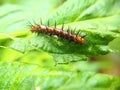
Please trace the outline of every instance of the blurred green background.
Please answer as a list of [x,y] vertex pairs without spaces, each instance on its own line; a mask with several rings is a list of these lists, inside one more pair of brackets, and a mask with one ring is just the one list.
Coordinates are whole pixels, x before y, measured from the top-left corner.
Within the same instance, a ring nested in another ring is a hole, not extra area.
[[[86,61],[71,62],[68,64],[56,64],[52,56],[51,56],[46,52],[42,52],[39,50],[31,50],[24,53],[22,53],[16,50],[10,48],[10,47],[16,38],[23,38],[23,39],[30,36],[31,34],[28,26],[27,25],[28,21],[34,22],[33,21],[39,22],[39,21],[41,17],[43,21],[47,21],[51,15],[55,12],[65,3],[70,0],[0,0],[0,90],[77,90],[111,90],[120,90],[119,75],[120,77],[120,37],[117,38],[112,41],[108,44],[115,52],[107,54],[108,55],[96,55],[91,57]],[[100,0],[86,0],[87,3],[92,2],[93,4]],[[111,2],[119,2],[118,7],[120,5],[120,1],[118,0],[111,0]],[[71,0],[71,3],[73,1],[80,1],[78,0]],[[120,15],[120,13],[115,12],[119,15]],[[103,3],[106,0],[102,0]],[[81,2],[84,1],[85,0],[81,0]],[[75,7],[73,6],[68,6],[71,7]],[[120,33],[120,29],[119,27],[119,31]],[[100,8],[99,5],[98,8]],[[114,82],[116,83],[111,83]]]

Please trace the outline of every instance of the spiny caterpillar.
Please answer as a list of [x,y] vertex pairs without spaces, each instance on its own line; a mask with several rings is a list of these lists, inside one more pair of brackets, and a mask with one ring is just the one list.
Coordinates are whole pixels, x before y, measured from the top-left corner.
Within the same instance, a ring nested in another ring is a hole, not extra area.
[[32,25],[31,23],[30,28],[31,32],[34,32],[39,34],[40,33],[41,33],[51,36],[55,35],[64,39],[66,39],[66,40],[75,42],[79,44],[84,44],[85,43],[85,39],[83,38],[86,36],[79,36],[79,32],[80,32],[79,30],[76,34],[75,32],[75,28],[74,31],[70,31],[69,26],[68,28],[65,32],[64,27],[64,22],[61,29],[56,28],[56,20],[55,23],[54,27],[50,27],[49,24],[49,20],[47,26],[42,25],[42,21],[41,19],[41,24],[40,25],[38,24]]

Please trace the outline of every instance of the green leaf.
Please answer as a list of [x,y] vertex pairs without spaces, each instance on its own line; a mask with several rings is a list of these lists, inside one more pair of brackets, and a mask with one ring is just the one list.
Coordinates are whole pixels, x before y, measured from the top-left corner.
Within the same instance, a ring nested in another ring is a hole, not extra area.
[[30,64],[17,62],[11,63],[7,63],[3,62],[5,63],[0,63],[0,79],[0,89],[3,90],[8,90],[6,89],[13,90],[33,90],[39,88],[37,89],[48,90],[72,90],[76,89],[87,90],[92,90],[97,89],[104,90],[119,90],[120,84],[120,80],[119,78],[107,75],[97,74],[93,72],[76,72],[75,70],[68,68],[70,67],[66,68],[65,67],[61,69],[57,67],[45,68],[42,67],[38,65],[34,65]]
[[[113,62],[108,61],[108,59],[115,55],[111,55],[101,59],[101,56],[94,59],[95,55],[103,54],[101,55],[107,54],[111,52],[117,52],[113,49],[119,49],[120,25],[119,26],[120,20],[120,11],[119,7],[120,3],[120,0],[35,0],[28,0],[30,1],[24,0],[1,0],[0,3],[1,4],[0,9],[0,59],[0,90],[120,90],[120,78],[106,74],[102,74],[98,73],[101,69],[106,68],[103,70],[110,69],[113,75],[114,74],[112,70],[118,66],[113,65]],[[85,44],[81,45],[74,42],[70,42],[67,40],[59,38],[55,36],[50,36],[42,34],[37,35],[30,32],[29,28],[26,23],[30,21],[33,25],[40,22],[41,17],[43,21],[43,25],[47,25],[47,21],[50,20],[50,26],[53,27],[56,20],[57,22],[57,28],[61,28],[64,21],[64,30],[66,31],[69,26],[72,31],[76,28],[75,33],[81,30],[81,36],[86,34],[85,40]],[[88,58],[94,60],[100,60],[97,62],[86,62],[87,58],[93,56],[93,58]],[[80,61],[82,62],[72,63],[66,65],[56,64],[59,63],[64,63],[75,62]],[[115,63],[117,63],[117,58],[114,58]],[[115,45],[119,46],[116,48]],[[11,48],[8,47],[11,46]],[[54,59],[54,61],[51,60]]]
[[2,27],[0,27],[0,33],[11,33],[12,32],[25,30],[25,26],[23,26],[25,23],[24,19],[25,21],[25,16],[24,18],[25,14],[22,9],[21,7],[14,5],[7,4],[0,7],[0,9],[1,14],[0,15],[0,23]]
[[[114,52],[108,45],[112,40],[120,36],[120,24],[119,26],[120,20],[120,12],[118,3],[120,3],[120,1],[119,0],[113,1],[115,0],[105,0],[107,1],[101,0],[72,0],[68,0],[59,7],[52,13],[48,16],[50,17],[47,16],[45,20],[45,25],[49,19],[51,27],[52,26],[54,26],[55,19],[57,22],[57,27],[60,28],[61,28],[63,21],[65,24],[64,30],[65,29],[66,31],[69,25],[71,30],[73,31],[75,27],[76,29],[75,33],[76,31],[77,33],[80,29],[82,33],[81,35],[87,35],[85,38],[86,41],[85,44],[81,45],[77,44],[73,42],[70,42],[66,40],[62,40],[56,37],[52,37],[45,35],[41,34],[37,36],[38,35],[31,35],[30,33],[30,37],[25,39],[18,40],[15,40],[15,43],[11,47],[22,52],[24,52],[35,49],[42,50],[42,51],[50,53],[54,58],[55,62],[57,58],[58,63],[59,61],[63,62],[67,62],[83,60],[87,59],[87,57],[96,55],[100,54],[104,54],[102,55],[112,52]],[[35,21],[38,22],[39,22],[39,20]],[[112,5],[112,9],[111,7]]]
[[[21,52],[27,52],[27,51],[36,49],[42,51],[47,52],[54,57],[54,61],[56,59],[59,59],[56,61],[66,62],[83,60],[87,59],[87,57],[96,55],[101,54],[106,54],[112,52],[114,52],[108,45],[112,40],[120,36],[120,24],[119,26],[120,20],[120,14],[119,5],[120,1],[118,0],[105,0],[107,1],[101,0],[72,0],[68,0],[62,3],[61,6],[55,7],[60,3],[53,0],[53,3],[46,3],[47,0],[40,0],[41,2],[40,4],[36,2],[33,3],[33,0],[31,0],[29,3],[22,1],[16,2],[16,4],[21,5],[23,5],[20,7],[16,5],[5,5],[1,7],[1,11],[2,13],[0,17],[1,20],[0,23],[2,26],[0,30],[2,30],[0,32],[4,32],[8,33],[12,31],[13,32],[18,32],[14,34],[10,34],[6,35],[12,37],[16,37],[20,32],[17,31],[22,31],[23,33],[18,36],[26,35],[30,32],[27,27],[23,27],[26,25],[27,20],[32,20],[33,22],[32,18],[35,18],[35,22],[39,22],[39,18],[42,17],[46,26],[46,24],[49,19],[50,23],[50,26],[54,26],[54,22],[57,21],[57,28],[61,28],[63,21],[65,24],[64,30],[67,30],[68,26],[70,26],[70,29],[73,30],[76,28],[76,34],[80,29],[82,33],[81,36],[83,35],[87,35],[85,38],[85,44],[81,45],[77,44],[73,42],[70,42],[66,40],[62,40],[56,37],[52,37],[41,34],[39,36],[33,35],[32,37],[31,33],[28,38],[22,39],[20,40],[16,39],[12,39],[15,41],[13,45],[12,44],[12,48],[20,51]],[[8,39],[9,39],[9,37],[5,39],[4,39],[2,35],[0,38],[2,41]],[[51,12],[50,8],[54,8],[53,12],[51,14]],[[72,58],[67,59],[68,55],[72,57]],[[39,7],[34,7],[34,5],[38,6]],[[33,11],[35,12],[31,12],[31,10]],[[58,58],[58,54],[60,57]],[[44,7],[49,7],[47,8]],[[9,20],[10,22],[7,21]]]

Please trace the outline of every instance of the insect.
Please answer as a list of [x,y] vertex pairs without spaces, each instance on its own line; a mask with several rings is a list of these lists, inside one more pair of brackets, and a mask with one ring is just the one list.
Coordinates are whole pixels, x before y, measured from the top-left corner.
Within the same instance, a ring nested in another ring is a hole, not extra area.
[[79,36],[79,32],[80,32],[79,30],[76,34],[75,31],[77,29],[74,29],[74,31],[70,31],[69,26],[68,28],[65,32],[64,27],[64,22],[61,29],[56,28],[56,20],[55,23],[54,27],[50,27],[49,24],[49,20],[47,26],[42,25],[42,21],[41,19],[41,24],[40,25],[38,24],[33,25],[31,24],[30,28],[31,32],[34,32],[39,34],[40,33],[41,33],[51,36],[55,35],[59,37],[63,38],[69,41],[72,41],[79,44],[84,44],[85,43],[85,39],[83,38],[86,36]]

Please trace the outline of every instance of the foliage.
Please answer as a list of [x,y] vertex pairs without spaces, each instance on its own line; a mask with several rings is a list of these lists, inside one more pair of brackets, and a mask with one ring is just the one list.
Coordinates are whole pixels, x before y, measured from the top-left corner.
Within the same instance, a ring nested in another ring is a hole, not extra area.
[[[112,44],[119,44],[117,40],[120,36],[120,9],[119,11],[120,0],[56,0],[29,0],[29,2],[24,0],[6,0],[8,1],[1,0],[0,3],[1,4],[0,9],[1,14],[0,15],[0,26],[1,24],[0,31],[0,61],[1,59],[0,66],[0,89],[3,90],[34,90],[34,89],[38,90],[42,89],[43,90],[75,90],[73,89],[82,90],[120,90],[120,78],[103,74],[96,73],[98,72],[99,65],[93,65],[94,70],[86,70],[81,71],[77,68],[83,63],[73,63],[69,65],[65,65],[61,66],[57,65],[57,63],[66,63],[80,61],[85,61],[89,58],[98,55],[103,55],[107,54],[111,52],[120,52],[120,47],[117,48],[117,51]],[[50,22],[50,26],[53,27],[56,20],[57,22],[57,27],[60,29],[64,21],[65,26],[64,28],[66,31],[69,26],[72,31],[76,27],[76,32],[80,30],[82,32],[81,35],[88,35],[85,37],[86,43],[82,45],[79,45],[73,42],[69,42],[66,40],[62,40],[56,37],[52,37],[45,35],[41,34],[37,36],[37,35],[30,32],[29,28],[26,23],[29,21],[33,24],[40,23],[40,18],[42,18],[44,25],[47,25],[48,19]],[[91,69],[91,66],[87,66],[87,68],[87,69]],[[83,68],[86,68],[84,65]]]

